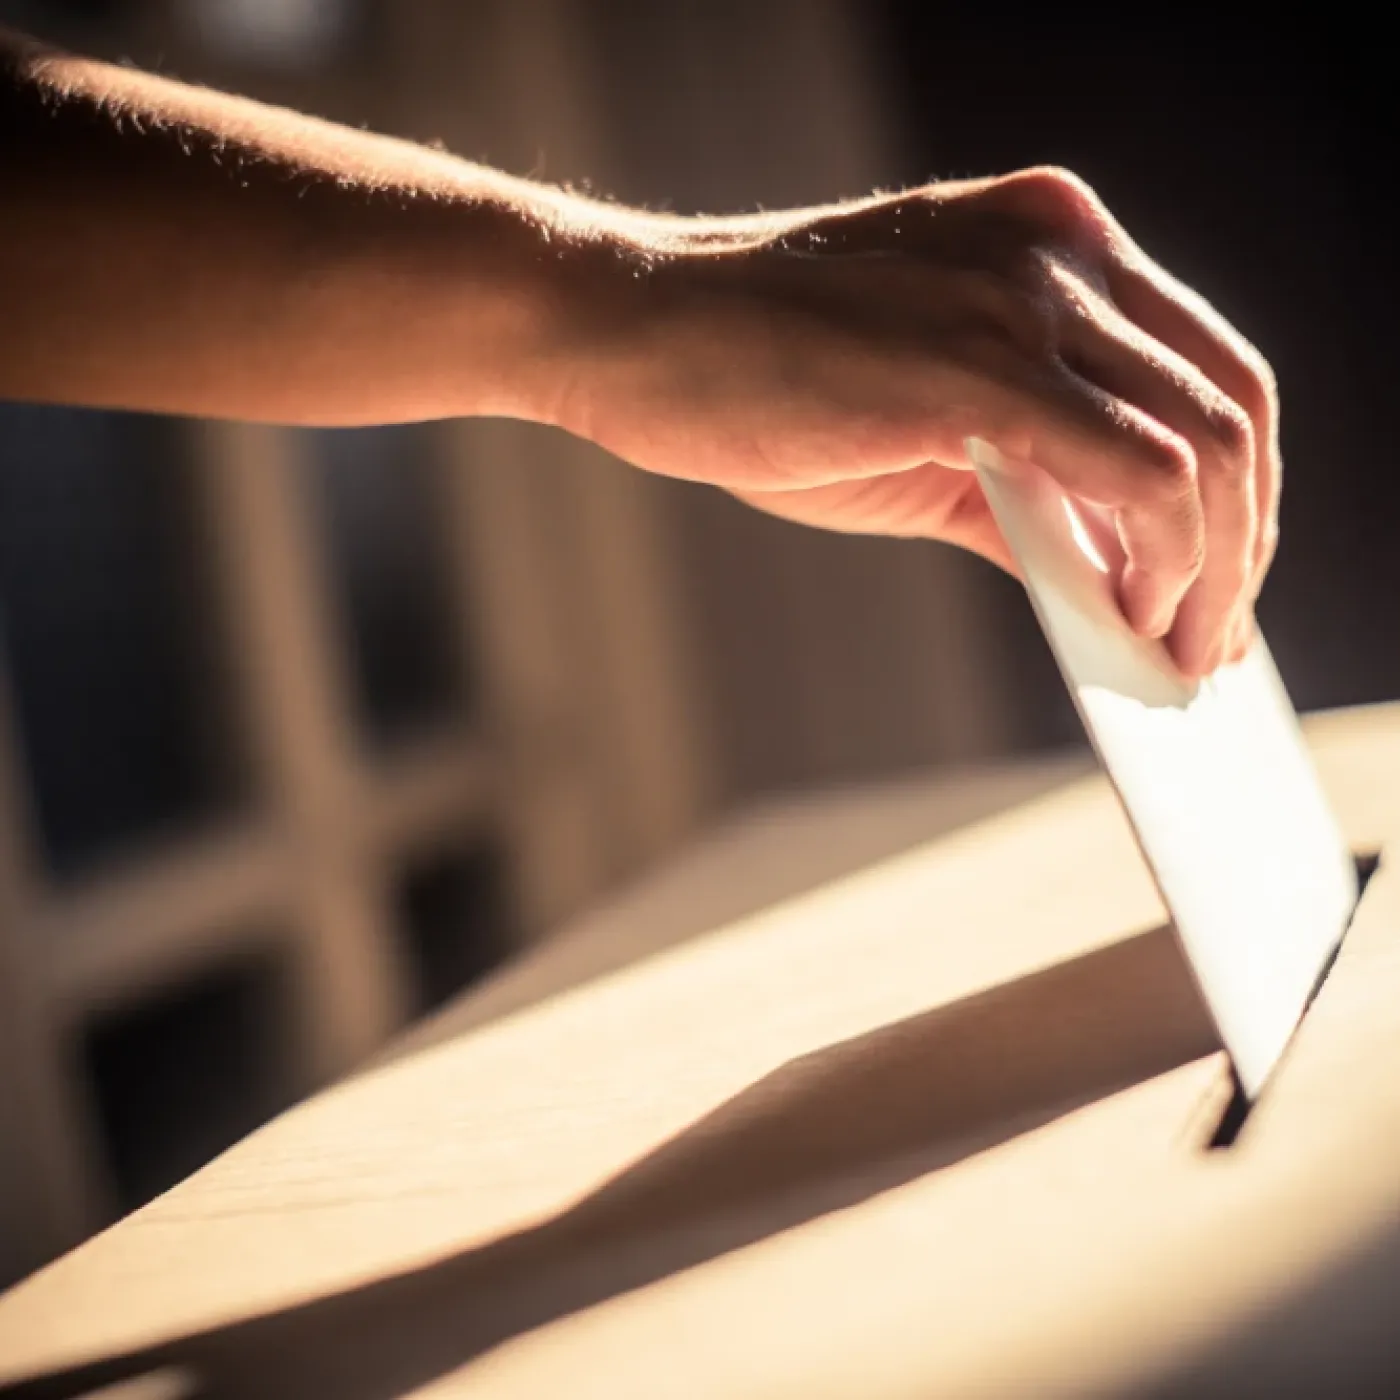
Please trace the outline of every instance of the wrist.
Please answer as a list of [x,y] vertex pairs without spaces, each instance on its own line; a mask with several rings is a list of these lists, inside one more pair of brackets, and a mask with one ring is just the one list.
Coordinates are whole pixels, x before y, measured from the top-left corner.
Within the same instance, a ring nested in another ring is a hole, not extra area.
[[593,214],[594,205],[555,190],[483,171],[490,184],[488,189],[473,188],[448,214],[446,236],[435,239],[447,262],[427,278],[425,319],[442,324],[468,356],[445,357],[454,377],[455,413],[497,415],[568,426],[564,403],[582,370],[625,334],[639,308],[638,281],[650,264],[650,252],[622,228],[622,211]]
[[517,382],[525,399],[513,412],[592,438],[590,404],[598,387],[667,355],[677,311],[722,290],[752,262],[752,255],[782,248],[784,238],[808,222],[814,211],[717,218],[659,215],[576,197],[558,190],[529,186],[515,208],[525,224],[520,246],[530,251],[522,261],[535,330]]

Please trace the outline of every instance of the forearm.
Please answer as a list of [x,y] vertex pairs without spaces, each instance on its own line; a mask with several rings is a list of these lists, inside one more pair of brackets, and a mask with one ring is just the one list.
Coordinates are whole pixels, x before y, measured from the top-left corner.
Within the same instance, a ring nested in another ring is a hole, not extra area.
[[0,396],[298,423],[344,424],[408,420],[480,412],[540,416],[554,378],[595,314],[582,303],[601,294],[620,249],[603,209],[437,152],[107,65],[54,53],[0,34]]

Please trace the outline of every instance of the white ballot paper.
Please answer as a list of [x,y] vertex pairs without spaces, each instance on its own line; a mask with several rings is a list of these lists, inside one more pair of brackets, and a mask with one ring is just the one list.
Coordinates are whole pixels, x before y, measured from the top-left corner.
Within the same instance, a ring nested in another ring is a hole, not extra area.
[[1070,501],[1045,473],[1029,464],[1005,463],[990,445],[973,440],[967,445],[987,498],[1022,571],[1028,592],[1093,743],[1128,815],[1247,1096],[1256,1097],[1283,1051],[1347,925],[1358,896],[1356,865],[1316,778],[1289,700],[1262,637],[1257,636],[1246,658],[1197,682],[1181,677],[1162,642],[1144,640],[1131,631],[1116,602],[1104,516]]

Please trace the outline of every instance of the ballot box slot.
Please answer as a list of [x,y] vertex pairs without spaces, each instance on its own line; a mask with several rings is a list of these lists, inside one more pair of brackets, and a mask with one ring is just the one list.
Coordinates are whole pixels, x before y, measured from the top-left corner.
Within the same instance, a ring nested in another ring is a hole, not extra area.
[[[1293,1045],[1291,1041],[1260,1095],[1252,1099],[1245,1091],[1232,1065],[1229,1070],[1230,1088],[1226,1102],[1206,1143],[1207,1151],[1227,1149],[1235,1145],[1257,1103],[1282,1073],[1286,1073],[1288,1056]],[[1294,1040],[1337,962],[1370,880],[1381,864],[1380,852],[1355,854],[1358,883],[1358,900],[1347,926],[1332,953],[1320,971],[1294,1035]]]

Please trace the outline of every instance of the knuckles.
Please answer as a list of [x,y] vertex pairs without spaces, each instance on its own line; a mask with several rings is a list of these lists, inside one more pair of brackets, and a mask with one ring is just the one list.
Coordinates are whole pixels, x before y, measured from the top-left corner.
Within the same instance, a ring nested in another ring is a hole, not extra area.
[[1205,421],[1211,438],[1220,453],[1219,464],[1225,472],[1242,474],[1250,469],[1253,460],[1254,442],[1254,429],[1249,416],[1242,408],[1230,401],[1224,401],[1211,406],[1205,414]]
[[1090,212],[1100,207],[1098,196],[1088,183],[1073,172],[1063,167],[1049,165],[1030,168],[1007,178],[1012,189],[1072,216]]
[[1277,519],[1272,515],[1267,515],[1260,524],[1257,550],[1258,554],[1257,573],[1262,574],[1268,568],[1276,554],[1279,542],[1279,527]]
[[1114,225],[1103,202],[1088,183],[1070,170],[1055,166],[1042,166],[1020,171],[994,182],[990,192],[1007,213],[1057,243],[1063,242],[1074,248],[1101,252],[1107,250]]
[[1257,350],[1250,346],[1245,351],[1245,367],[1258,387],[1260,393],[1270,400],[1277,400],[1278,386],[1275,373],[1269,361]]
[[1273,368],[1265,357],[1251,346],[1247,346],[1242,355],[1243,367],[1253,402],[1243,406],[1248,410],[1261,417],[1276,417],[1279,399],[1277,379]]
[[1139,477],[1139,487],[1144,497],[1154,504],[1168,504],[1195,498],[1197,483],[1197,463],[1195,453],[1185,440],[1176,436],[1144,436],[1138,440],[1136,454],[1143,469]]
[[1064,315],[1063,297],[1048,265],[1048,257],[1044,250],[1037,248],[1024,248],[1017,251],[995,274],[997,315],[1010,339],[1038,356],[1055,352]]

